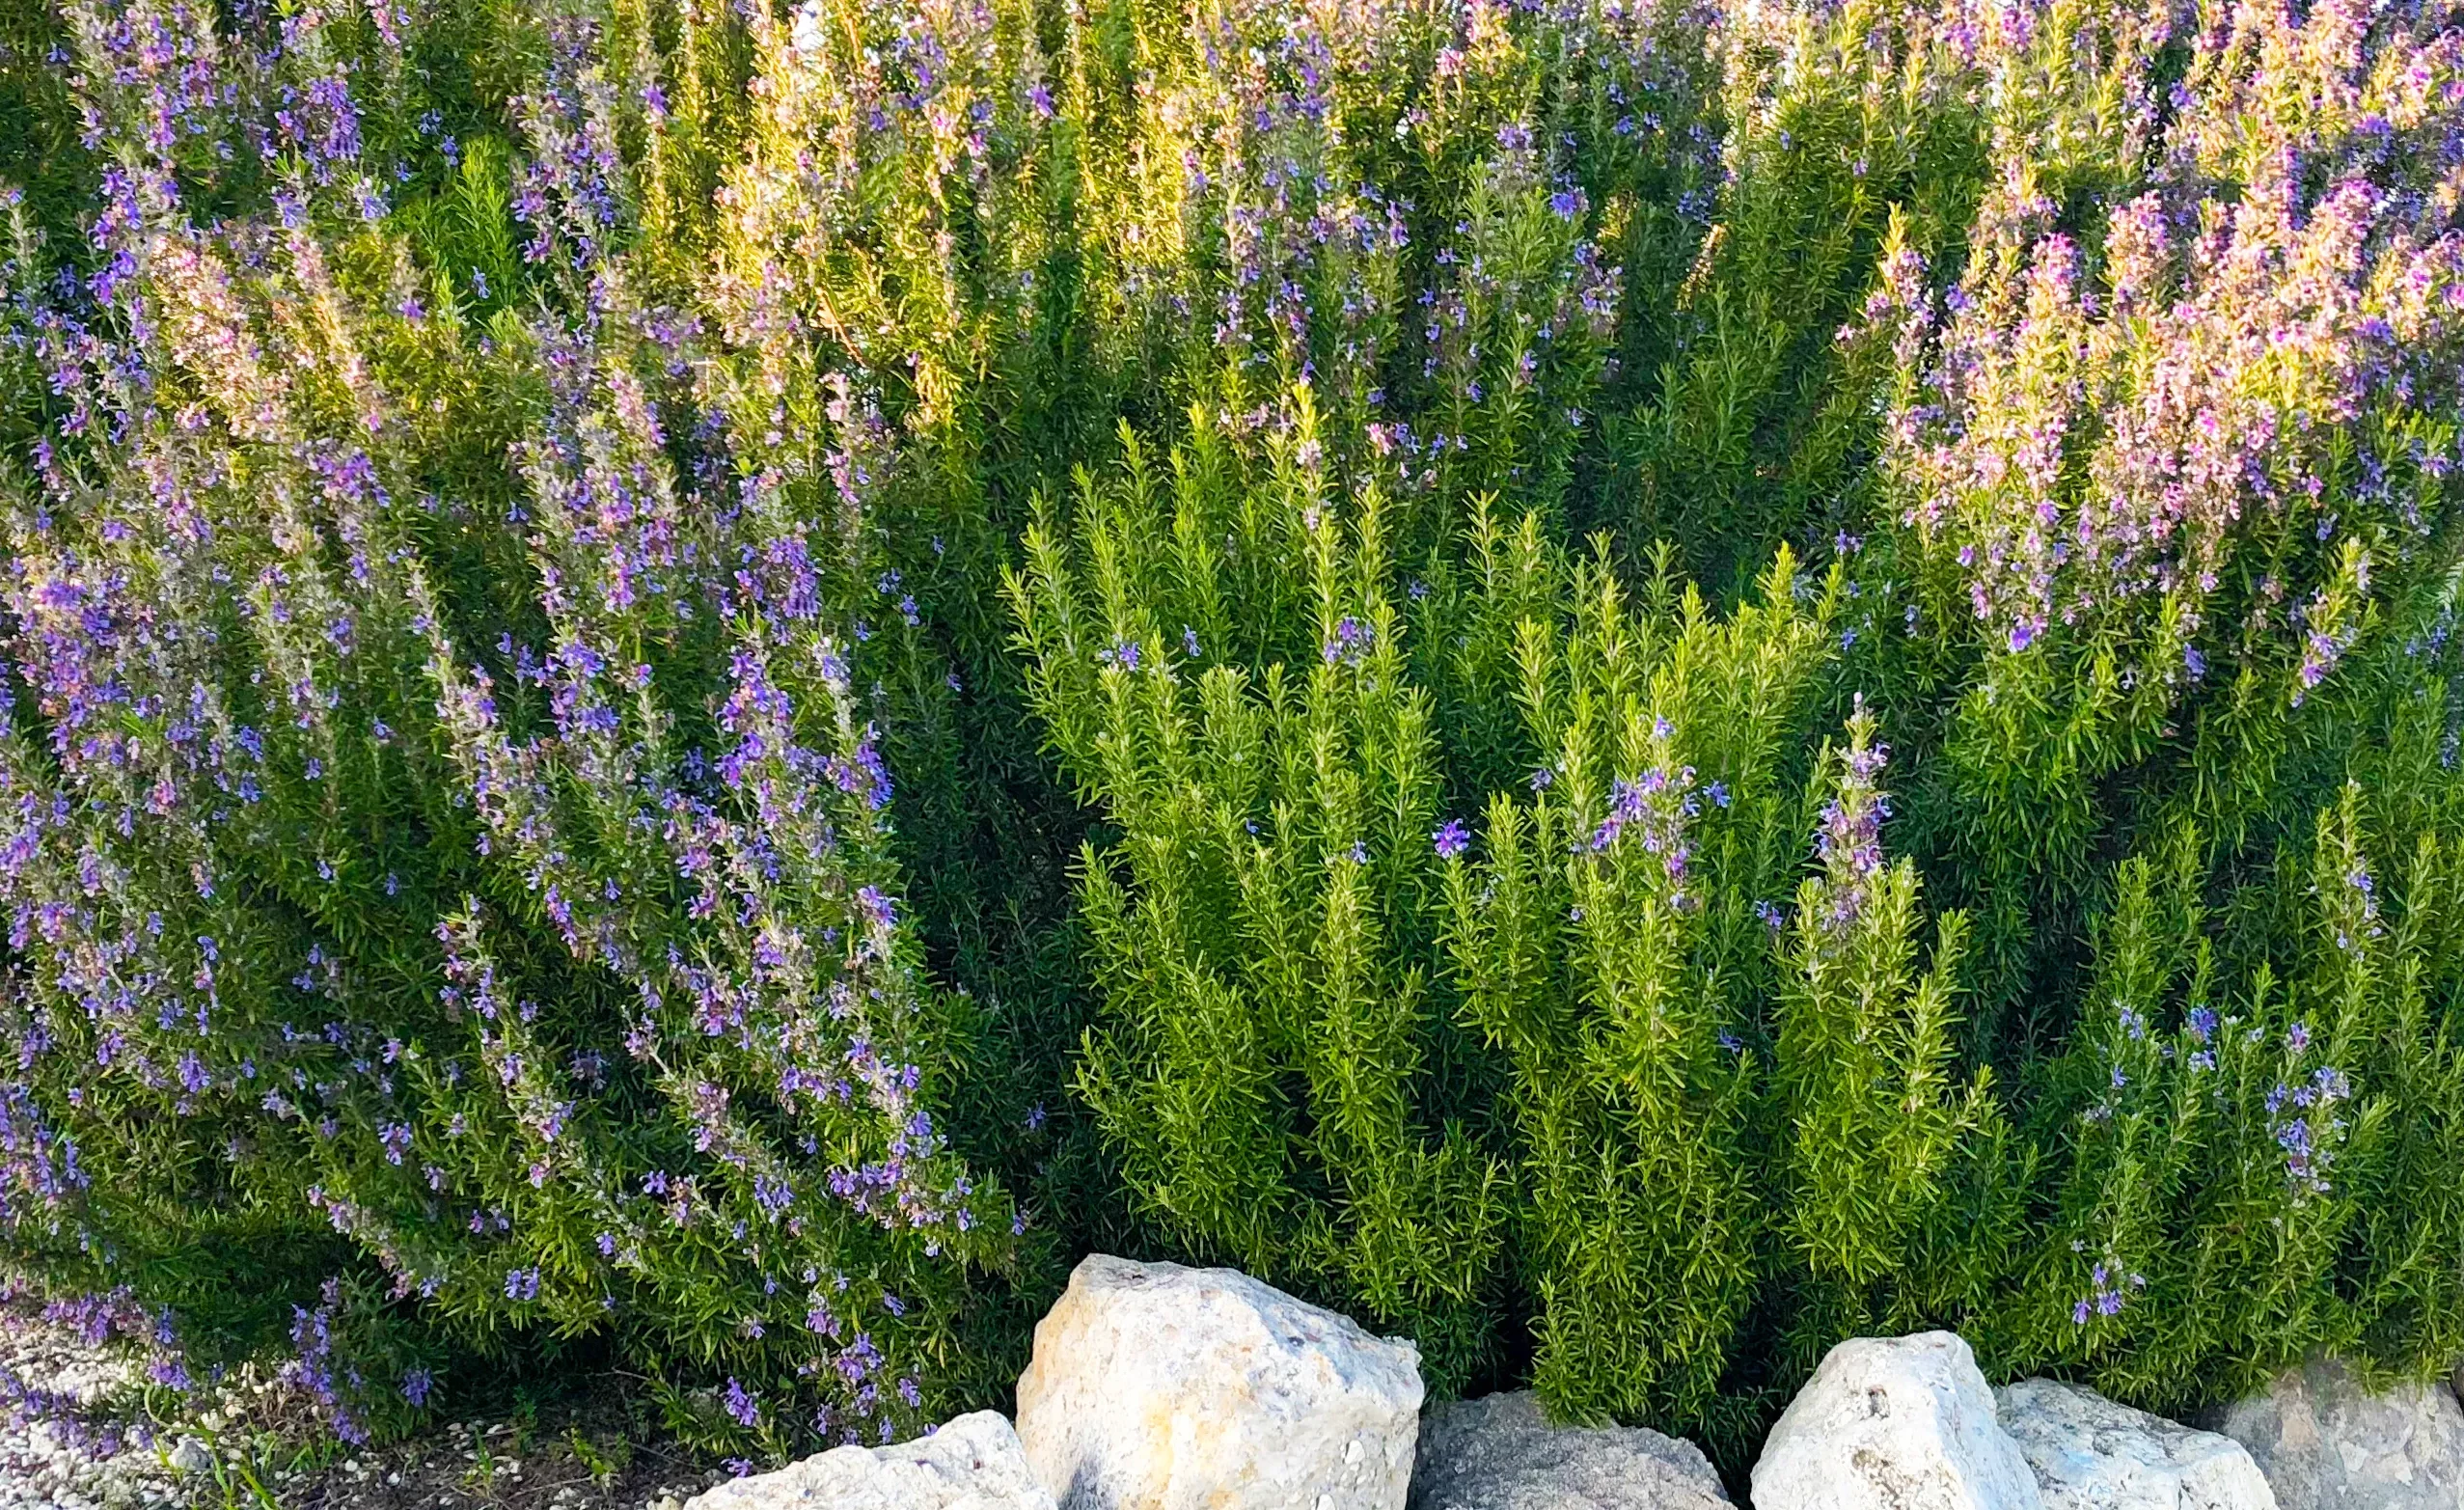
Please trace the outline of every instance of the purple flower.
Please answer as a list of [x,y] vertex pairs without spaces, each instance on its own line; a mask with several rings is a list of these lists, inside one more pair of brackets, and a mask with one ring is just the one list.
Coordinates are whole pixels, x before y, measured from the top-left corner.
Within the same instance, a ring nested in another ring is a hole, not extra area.
[[1460,820],[1449,820],[1433,834],[1433,842],[1436,855],[1442,860],[1453,860],[1463,855],[1469,846],[1469,832]]
[[878,887],[867,885],[858,890],[857,900],[866,919],[877,929],[888,931],[895,922],[895,905]]
[[1322,645],[1322,658],[1328,666],[1340,662],[1356,665],[1370,652],[1374,642],[1374,631],[1371,626],[1351,616],[1345,616],[1338,621],[1333,635]]
[[757,1394],[747,1390],[735,1377],[727,1378],[723,1402],[724,1409],[741,1427],[752,1428],[759,1422],[760,1414]]

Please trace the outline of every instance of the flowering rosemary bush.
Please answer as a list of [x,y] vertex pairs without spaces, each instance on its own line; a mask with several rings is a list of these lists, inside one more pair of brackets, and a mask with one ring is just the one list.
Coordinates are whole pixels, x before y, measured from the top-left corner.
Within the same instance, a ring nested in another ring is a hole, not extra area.
[[[1996,1368],[2072,1368],[2129,1397],[2177,1406],[2240,1386],[2318,1344],[2423,1368],[2454,1352],[2453,1204],[2394,1184],[2452,1149],[2453,1001],[2429,954],[2439,859],[2396,890],[2394,856],[2444,854],[2455,713],[2446,687],[2454,573],[2457,35],[2436,16],[2021,13],[1909,17],[1853,9],[1715,21],[1727,169],[1686,273],[1648,314],[1628,278],[1612,343],[1661,343],[1650,380],[1603,363],[1550,398],[1602,421],[1542,433],[1503,475],[1423,466],[1414,448],[1478,457],[1523,390],[1465,380],[1436,413],[1393,383],[1360,451],[1317,373],[1290,373],[1263,410],[1202,398],[1160,462],[1149,443],[1049,497],[1012,588],[1032,699],[1065,770],[1108,821],[1081,866],[1098,1008],[1076,1072],[1134,1199],[1170,1236],[1414,1332],[1448,1385],[1528,1370],[1557,1410],[1681,1424],[1738,1448],[1768,1401],[1843,1334],[1946,1322],[1969,1330]],[[1468,218],[1392,300],[1442,312]],[[1581,137],[1540,125],[1480,143],[1484,185],[1538,139],[1583,162]],[[1556,206],[1609,238],[1655,178]],[[2350,959],[2398,949],[2388,982]],[[2295,124],[2281,100],[2338,100]]]
[[[988,1372],[967,1358],[986,1302],[966,1277],[1011,1266],[1022,1219],[951,1147],[944,1070],[966,1053],[967,1014],[919,980],[885,822],[892,786],[841,604],[871,572],[838,517],[806,518],[784,481],[735,457],[727,395],[696,392],[698,316],[649,302],[613,245],[633,228],[608,77],[567,31],[511,111],[538,149],[506,193],[500,154],[457,143],[419,98],[355,104],[405,63],[394,16],[284,17],[225,58],[194,15],[77,12],[93,136],[116,150],[89,277],[47,294],[31,233],[20,233],[17,348],[39,421],[11,500],[10,659],[21,700],[5,765],[15,992],[8,1221],[13,1253],[53,1284],[125,1295],[159,1318],[164,1385],[203,1383],[186,1353],[290,1334],[298,1380],[351,1440],[416,1411],[457,1357],[590,1334],[725,1393],[675,1402],[685,1423],[770,1442],[913,1430]],[[819,476],[860,512],[878,417],[840,398]],[[390,127],[409,158],[390,183],[366,170]],[[209,218],[213,195],[262,207]]]
[[0,894],[9,921],[0,1112],[0,1253],[66,1316],[152,1354],[158,1414],[270,1351],[346,1438],[400,1428],[489,1365],[612,1359],[655,1380],[678,1427],[745,1455],[899,1435],[1000,1390],[1068,1256],[1091,1245],[1228,1262],[1415,1337],[1440,1388],[1530,1380],[1556,1412],[1696,1430],[1732,1453],[1838,1336],[1956,1324],[1998,1371],[2058,1368],[2156,1405],[2215,1397],[2321,1345],[2408,1370],[2464,1352],[2464,880],[2452,627],[2464,306],[2464,29],[2438,7],[1577,3],[1049,7],[1018,1],[59,2],[0,34],[10,244],[0,373]]

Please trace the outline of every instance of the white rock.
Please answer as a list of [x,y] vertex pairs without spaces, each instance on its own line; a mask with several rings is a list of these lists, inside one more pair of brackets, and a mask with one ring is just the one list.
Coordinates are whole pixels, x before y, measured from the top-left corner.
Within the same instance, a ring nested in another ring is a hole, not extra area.
[[1552,1427],[1533,1394],[1519,1392],[1436,1406],[1421,1418],[1409,1510],[1725,1510],[1731,1503],[1716,1472],[1696,1444],[1646,1429]]
[[1775,1425],[1751,1476],[1756,1510],[2042,1510],[2036,1480],[2017,1446],[1998,1424],[1994,1400],[1965,1341],[1945,1331],[1896,1338],[1857,1338],[1834,1346]]
[[2118,1404],[2082,1386],[2033,1378],[1996,1390],[1999,1422],[2032,1468],[2046,1510],[2278,1510],[2276,1499],[2249,1452],[2231,1438],[2198,1430]]
[[1344,1317],[1303,1303],[1236,1271],[1137,1263],[1098,1254],[1080,1263],[1064,1295],[1037,1327],[1032,1361],[1018,1386],[1019,1430],[1028,1461],[1063,1510],[1402,1510],[1406,1500],[1423,1389],[1412,1344],[1377,1338]]
[[175,1470],[182,1474],[201,1474],[210,1472],[214,1466],[213,1456],[204,1441],[191,1434],[180,1437],[168,1455],[168,1464]]
[[778,1471],[726,1481],[687,1501],[682,1510],[1054,1510],[1053,1501],[1030,1472],[1012,1425],[996,1412],[982,1412],[954,1418],[927,1437],[887,1447],[844,1446],[810,1457]]
[[2324,1359],[2280,1376],[2265,1391],[2237,1402],[2211,1417],[2207,1424],[2246,1446],[2273,1490],[2281,1510],[2457,1510],[2464,1505],[2464,1411],[2452,1390],[2436,1383],[2401,1386],[2378,1394],[2369,1391],[2340,1362]]

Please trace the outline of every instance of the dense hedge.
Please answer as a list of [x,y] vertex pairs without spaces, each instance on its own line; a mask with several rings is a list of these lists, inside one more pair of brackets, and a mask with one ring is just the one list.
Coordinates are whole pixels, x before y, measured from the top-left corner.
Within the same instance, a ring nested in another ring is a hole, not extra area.
[[1092,1246],[1232,1263],[1415,1338],[1440,1389],[1531,1381],[1562,1414],[1653,1421],[1737,1451],[1833,1339],[1956,1324],[1996,1371],[2056,1370],[2156,1406],[2212,1399],[2322,1345],[2400,1371],[2464,1353],[2464,806],[2455,669],[2464,282],[2464,19],[2445,6],[1737,4],[864,0],[61,0],[0,32],[10,242],[1,361],[0,892],[10,920],[0,1108],[0,1250],[20,1281],[152,1355],[162,1414],[239,1359],[281,1356],[344,1436],[392,1431],[501,1367],[617,1365],[655,1380],[679,1427],[750,1455],[903,1433],[1001,1390],[1070,1256]]

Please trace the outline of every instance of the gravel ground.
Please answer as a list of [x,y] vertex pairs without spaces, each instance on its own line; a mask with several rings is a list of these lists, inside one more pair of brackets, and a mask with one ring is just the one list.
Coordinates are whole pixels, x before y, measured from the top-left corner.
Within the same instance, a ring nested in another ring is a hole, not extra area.
[[[184,1504],[173,1471],[153,1451],[128,1450],[105,1459],[68,1444],[52,1426],[0,1418],[0,1510],[94,1510],[97,1507],[159,1507]],[[34,1388],[86,1397],[110,1391],[128,1380],[131,1370],[81,1342],[74,1334],[18,1314],[0,1320],[0,1367]]]
[[[726,1475],[643,1430],[639,1412],[615,1386],[572,1390],[554,1400],[517,1403],[501,1415],[448,1423],[417,1439],[382,1448],[349,1449],[319,1431],[298,1397],[270,1380],[242,1379],[196,1429],[107,1455],[70,1443],[53,1426],[0,1419],[0,1510],[669,1510]],[[134,1369],[25,1309],[0,1307],[0,1366],[33,1388],[90,1400],[129,1383]]]

